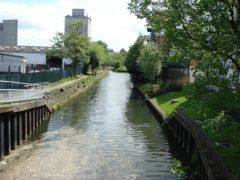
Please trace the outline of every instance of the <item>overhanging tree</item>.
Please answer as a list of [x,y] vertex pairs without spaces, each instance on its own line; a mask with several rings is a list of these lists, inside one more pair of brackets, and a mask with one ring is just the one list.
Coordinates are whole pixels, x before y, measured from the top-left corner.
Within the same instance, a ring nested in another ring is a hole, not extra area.
[[[198,80],[195,84],[195,89],[194,93],[197,93],[195,98],[200,98],[204,100],[215,104],[214,107],[219,107],[218,110],[231,111],[239,111],[240,89],[240,40],[240,0],[131,0],[129,7],[130,11],[140,18],[146,18],[148,25],[152,27],[153,31],[165,34],[166,44],[167,48],[172,48],[178,53],[179,57],[184,57],[188,64],[192,59],[197,63],[196,70],[198,73]],[[214,87],[218,91],[214,93],[209,93],[209,87]],[[222,104],[223,100],[225,102],[231,102],[231,106],[226,103]]]
[[163,56],[161,52],[156,44],[152,42],[148,42],[143,48],[140,53],[138,65],[144,77],[147,81],[153,82],[155,81],[157,76],[160,75],[163,58]]
[[144,45],[145,40],[146,40],[144,36],[140,35],[132,46],[130,46],[129,51],[128,51],[125,63],[125,65],[127,69],[130,74],[132,79],[134,82],[138,82],[142,80],[142,73],[139,68],[138,63],[139,59],[138,59],[140,55],[142,49]]
[[[198,61],[199,67],[202,72],[201,64],[215,62],[212,65],[212,69],[218,64],[217,66],[221,66],[227,70],[231,68],[235,71],[240,72],[240,25],[240,1],[236,0],[160,0],[157,1],[153,0],[131,0],[129,7],[130,11],[135,14],[140,18],[146,18],[149,25],[157,32],[162,32],[165,34],[168,46],[176,50],[189,57],[185,59]],[[206,59],[207,56],[212,58],[210,59]]]

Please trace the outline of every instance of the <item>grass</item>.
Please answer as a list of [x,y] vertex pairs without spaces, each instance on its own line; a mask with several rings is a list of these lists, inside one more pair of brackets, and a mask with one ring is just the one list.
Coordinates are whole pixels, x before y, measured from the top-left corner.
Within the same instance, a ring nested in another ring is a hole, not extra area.
[[[177,91],[175,92],[171,92],[155,97],[159,105],[162,109],[168,116],[175,110],[180,107],[182,107],[183,111],[190,117],[194,120],[202,121],[202,124],[204,129],[212,141],[222,144],[223,143],[228,145],[228,147],[217,146],[215,147],[220,156],[223,160],[231,175],[234,180],[240,179],[240,164],[239,166],[240,158],[240,123],[235,122],[227,116],[220,118],[217,115],[220,113],[215,111],[215,107],[206,104],[206,102],[188,98],[188,95],[186,91]],[[170,103],[174,99],[179,101],[175,103]]]
[[[52,87],[60,85],[64,83],[79,79],[79,80],[82,79],[82,83],[83,82],[87,85],[93,83],[91,82],[95,82],[96,78],[97,80],[96,76],[94,76],[90,74],[86,75],[78,75],[74,77],[70,77],[63,79],[60,80],[50,84],[49,85],[48,87]],[[103,70],[102,71],[98,71],[98,77],[100,74],[100,76],[107,73],[109,71]]]
[[63,79],[60,80],[50,84],[49,83],[49,87],[51,87],[59,85],[64,83],[70,81],[77,79],[81,77],[84,77],[82,76],[77,76],[75,77],[70,77]]
[[[186,97],[184,92],[182,91],[178,91],[176,92],[171,92],[166,94],[160,95],[162,96],[157,96],[156,99],[158,103],[165,113],[169,116],[174,110],[178,108],[184,103],[188,100]],[[179,101],[174,103],[171,102],[173,99]]]

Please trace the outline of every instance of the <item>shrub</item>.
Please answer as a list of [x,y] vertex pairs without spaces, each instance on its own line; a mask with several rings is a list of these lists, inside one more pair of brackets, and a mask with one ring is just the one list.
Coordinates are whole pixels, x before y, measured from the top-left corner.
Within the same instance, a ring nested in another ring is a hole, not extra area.
[[146,96],[151,98],[158,95],[160,93],[161,89],[161,88],[160,84],[155,84],[147,83],[149,84],[145,84],[140,87],[141,90]]

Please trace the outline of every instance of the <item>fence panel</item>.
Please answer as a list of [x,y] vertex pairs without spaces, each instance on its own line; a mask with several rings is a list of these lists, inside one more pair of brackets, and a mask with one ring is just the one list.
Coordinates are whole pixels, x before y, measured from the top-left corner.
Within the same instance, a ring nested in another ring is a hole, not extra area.
[[8,103],[12,102],[23,101],[35,99],[42,98],[44,95],[45,91],[43,90],[31,89],[27,90],[23,89],[0,89],[0,104],[3,103]]
[[[21,82],[28,83],[36,83],[47,82],[52,83],[68,77],[72,76],[74,71],[73,67],[69,67],[64,70],[54,71],[50,71],[31,73],[26,73],[22,74],[18,73],[15,74],[11,73],[1,73],[0,76],[0,80],[7,81]],[[14,89],[20,89],[19,85],[13,84],[1,84],[0,82],[0,89],[7,89],[5,88]],[[76,68],[76,74],[82,74],[83,70],[83,65],[78,64]]]

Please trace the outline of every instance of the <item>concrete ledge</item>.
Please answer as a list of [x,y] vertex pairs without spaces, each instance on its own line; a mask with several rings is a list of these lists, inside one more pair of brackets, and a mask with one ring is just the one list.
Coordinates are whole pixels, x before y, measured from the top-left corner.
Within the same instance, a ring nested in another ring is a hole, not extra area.
[[17,102],[8,104],[4,104],[0,105],[0,113],[15,112],[19,112],[38,107],[45,106],[46,106],[51,113],[53,110],[57,110],[62,106],[72,99],[79,95],[88,89],[97,81],[108,74],[108,71],[103,71],[98,73],[95,80],[90,84],[86,85],[87,84],[82,84],[85,78],[81,78],[77,79],[74,81],[65,83],[58,86],[52,88],[48,90],[45,96],[41,99],[37,99],[26,101]]
[[151,109],[155,115],[158,119],[157,120],[164,123],[163,125],[167,123],[167,118],[166,114],[158,105],[157,101],[154,99],[150,99],[142,92],[141,91],[139,87],[138,86],[134,86],[135,89],[145,101],[147,104]]
[[58,86],[51,88],[47,93],[46,97],[48,107],[53,111],[59,110],[59,109],[70,101],[78,96],[82,93],[86,91],[90,88],[99,80],[104,77],[108,74],[108,71],[102,71],[98,73],[97,76],[93,76],[94,78],[95,79],[91,82],[85,82],[87,78],[85,77],[77,79],[71,82],[68,82]]
[[34,108],[39,107],[46,105],[46,102],[42,99],[37,99],[39,100],[34,100],[21,102],[8,104],[0,105],[0,113],[14,112],[18,112],[25,111],[25,110]]

